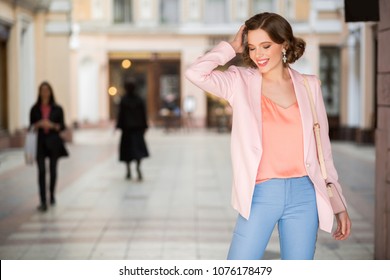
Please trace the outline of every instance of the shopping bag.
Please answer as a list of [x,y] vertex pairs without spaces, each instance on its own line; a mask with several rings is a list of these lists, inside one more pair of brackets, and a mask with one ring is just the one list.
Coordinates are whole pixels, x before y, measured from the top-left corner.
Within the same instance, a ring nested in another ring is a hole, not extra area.
[[25,161],[27,165],[31,165],[33,164],[36,157],[37,149],[37,134],[33,129],[29,129],[26,135],[24,148],[25,160]]

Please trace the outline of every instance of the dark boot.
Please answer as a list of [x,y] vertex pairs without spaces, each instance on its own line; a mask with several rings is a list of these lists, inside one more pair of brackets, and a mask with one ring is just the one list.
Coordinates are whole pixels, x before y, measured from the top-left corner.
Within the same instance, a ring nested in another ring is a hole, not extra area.
[[54,206],[56,202],[54,194],[51,194],[50,197],[50,203],[53,207]]
[[38,206],[37,209],[38,211],[42,212],[46,212],[47,210],[47,205],[46,204],[42,204]]

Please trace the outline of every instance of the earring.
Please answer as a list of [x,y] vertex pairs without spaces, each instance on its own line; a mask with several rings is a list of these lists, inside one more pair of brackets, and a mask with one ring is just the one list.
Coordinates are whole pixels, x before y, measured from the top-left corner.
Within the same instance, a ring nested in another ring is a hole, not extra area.
[[282,58],[284,64],[285,63],[287,62],[286,51],[284,48],[282,51],[283,56],[282,54]]

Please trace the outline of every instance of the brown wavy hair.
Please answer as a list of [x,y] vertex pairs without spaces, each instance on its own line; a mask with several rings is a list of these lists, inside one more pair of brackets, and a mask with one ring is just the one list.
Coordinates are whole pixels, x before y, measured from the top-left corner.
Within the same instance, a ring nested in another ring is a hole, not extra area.
[[290,63],[293,63],[301,57],[304,53],[306,44],[304,40],[293,35],[292,27],[287,20],[278,14],[265,12],[266,13],[261,13],[254,16],[245,21],[245,27],[243,33],[243,38],[244,50],[242,54],[244,63],[250,67],[257,68],[256,64],[252,61],[249,55],[249,49],[247,39],[249,29],[250,30],[255,30],[260,29],[264,30],[268,34],[272,41],[278,44],[285,44],[287,63],[283,63],[286,68]]

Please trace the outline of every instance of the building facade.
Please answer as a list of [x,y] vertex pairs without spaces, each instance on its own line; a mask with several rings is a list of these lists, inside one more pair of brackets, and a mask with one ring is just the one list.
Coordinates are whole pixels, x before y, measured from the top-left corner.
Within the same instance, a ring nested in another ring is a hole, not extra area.
[[254,14],[265,11],[277,12],[287,18],[292,25],[296,36],[303,38],[307,43],[307,49],[303,57],[292,66],[295,70],[318,75],[322,82],[323,93],[329,116],[331,138],[344,139],[360,142],[373,142],[373,131],[376,123],[375,106],[375,75],[376,25],[367,23],[345,24],[344,19],[344,1],[340,0],[79,0],[68,0],[22,1],[0,0],[0,128],[2,135],[12,135],[27,126],[29,109],[36,97],[37,86],[44,79],[52,83],[59,103],[64,107],[67,124],[94,124],[115,119],[118,101],[123,93],[122,82],[125,76],[134,75],[139,82],[139,93],[145,98],[150,125],[160,126],[168,114],[179,120],[191,115],[193,125],[200,127],[218,126],[221,119],[228,119],[231,111],[228,105],[201,91],[184,78],[184,71],[195,59],[209,50],[221,40],[230,40],[244,21]]
[[198,126],[214,126],[217,115],[230,113],[225,104],[202,92],[184,79],[183,74],[185,68],[198,57],[222,40],[230,40],[244,21],[251,16],[261,11],[270,11],[282,14],[290,21],[297,36],[307,40],[307,49],[305,55],[291,67],[306,73],[313,73],[319,76],[322,82],[324,96],[329,116],[332,139],[355,140],[359,142],[373,142],[373,133],[375,122],[374,78],[375,74],[375,26],[366,23],[352,24],[344,24],[343,1],[336,0],[197,0],[87,0],[73,2],[71,52],[72,118],[80,122],[92,122],[115,118],[116,112],[116,105],[121,94],[121,82],[124,75],[134,75],[140,78],[141,92],[147,103],[149,119],[152,124],[159,125],[167,99],[173,99],[182,116],[186,115],[188,99],[194,104],[192,116]]
[[23,130],[28,126],[30,109],[37,97],[37,88],[44,79],[52,84],[57,101],[67,109],[70,107],[68,95],[69,91],[70,70],[69,55],[69,41],[70,27],[69,14],[71,10],[71,2],[62,0],[56,1],[45,0],[41,1],[29,0],[12,1],[8,0],[0,0],[0,149],[23,145]]

